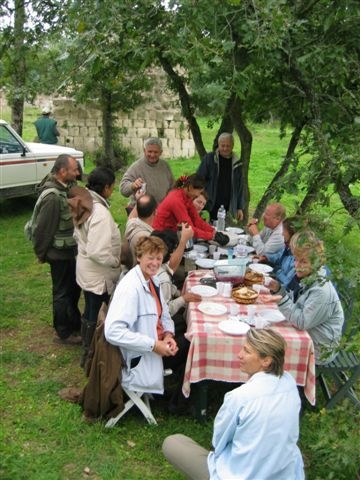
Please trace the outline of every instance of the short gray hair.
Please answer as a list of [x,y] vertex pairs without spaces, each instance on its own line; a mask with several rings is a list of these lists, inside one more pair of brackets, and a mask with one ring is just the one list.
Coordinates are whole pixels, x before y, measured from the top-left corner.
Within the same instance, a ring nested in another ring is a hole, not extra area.
[[144,146],[145,148],[150,145],[157,145],[160,149],[162,152],[162,142],[159,138],[155,137],[151,137],[146,140],[145,139]]
[[231,140],[233,145],[234,145],[234,138],[232,134],[227,132],[224,132],[220,134],[217,141],[218,141],[219,144],[219,141],[229,139]]

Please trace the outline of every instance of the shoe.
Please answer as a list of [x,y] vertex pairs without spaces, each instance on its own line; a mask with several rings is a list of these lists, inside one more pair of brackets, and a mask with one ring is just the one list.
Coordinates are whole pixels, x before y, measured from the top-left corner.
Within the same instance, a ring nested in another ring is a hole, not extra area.
[[57,336],[55,337],[54,338],[54,343],[55,343],[66,345],[80,345],[82,344],[82,340],[81,336],[77,336],[73,334],[72,334],[65,338],[61,338]]

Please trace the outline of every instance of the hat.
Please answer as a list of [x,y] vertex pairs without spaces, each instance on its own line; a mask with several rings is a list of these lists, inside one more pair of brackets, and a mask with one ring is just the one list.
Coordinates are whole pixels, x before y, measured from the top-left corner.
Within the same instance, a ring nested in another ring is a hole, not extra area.
[[46,106],[47,107],[43,107],[42,112],[42,114],[50,114],[51,112],[51,111],[50,107]]

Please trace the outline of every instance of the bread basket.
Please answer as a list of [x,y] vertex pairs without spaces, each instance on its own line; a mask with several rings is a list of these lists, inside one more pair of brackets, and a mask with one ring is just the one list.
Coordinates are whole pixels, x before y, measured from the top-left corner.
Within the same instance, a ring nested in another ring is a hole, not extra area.
[[246,287],[241,287],[233,288],[232,291],[232,297],[235,301],[236,303],[243,304],[251,304],[255,303],[259,295],[259,293],[251,288],[244,286]]

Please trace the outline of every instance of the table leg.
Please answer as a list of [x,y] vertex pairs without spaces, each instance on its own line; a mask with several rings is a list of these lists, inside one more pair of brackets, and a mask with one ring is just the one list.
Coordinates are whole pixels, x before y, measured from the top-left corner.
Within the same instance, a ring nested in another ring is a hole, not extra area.
[[208,385],[208,381],[205,380],[192,384],[192,388],[194,396],[195,404],[195,414],[196,418],[199,423],[204,423],[207,418],[207,399]]

